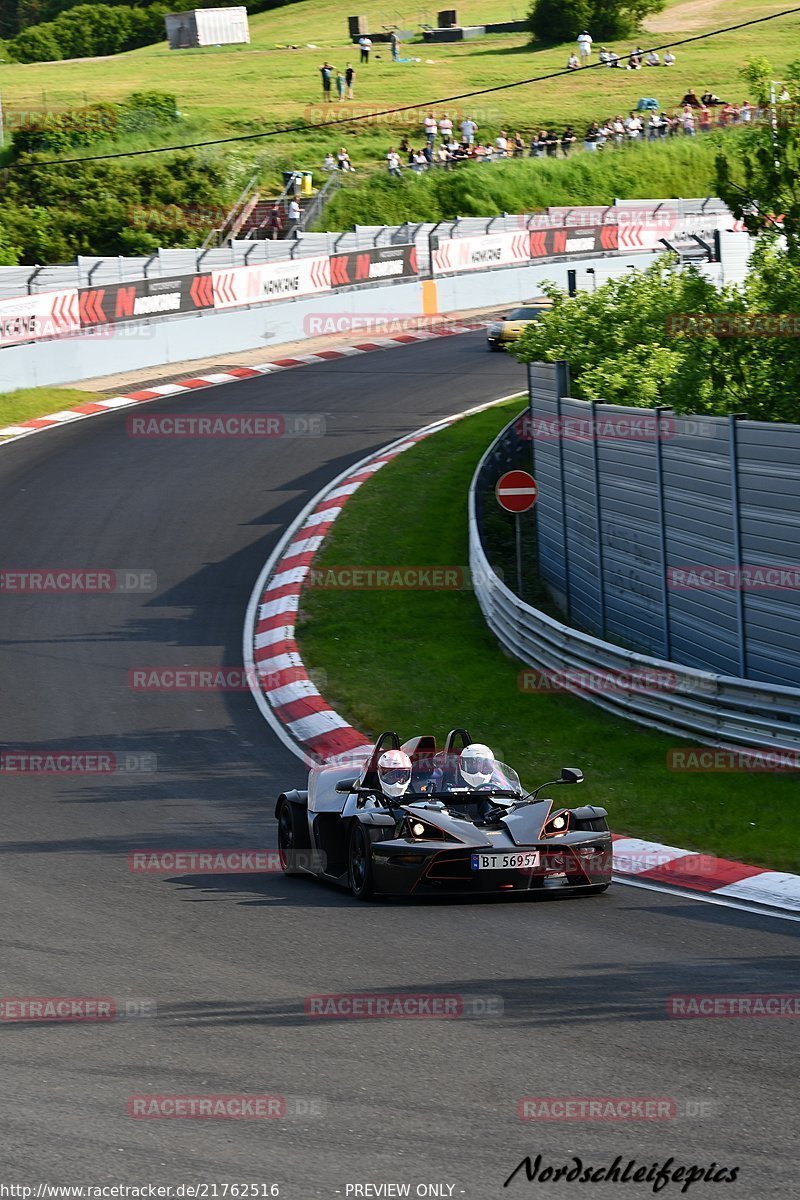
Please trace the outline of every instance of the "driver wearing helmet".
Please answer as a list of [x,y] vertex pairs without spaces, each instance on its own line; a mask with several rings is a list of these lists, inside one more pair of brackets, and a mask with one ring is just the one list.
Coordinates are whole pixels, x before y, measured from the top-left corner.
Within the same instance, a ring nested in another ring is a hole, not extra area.
[[388,750],[381,755],[378,762],[377,772],[381,790],[383,794],[387,799],[396,801],[401,800],[410,786],[412,770],[411,758],[402,750]]
[[489,747],[483,744],[472,743],[463,750],[459,759],[459,771],[463,779],[472,790],[486,789],[492,785],[495,769],[495,762],[493,753]]

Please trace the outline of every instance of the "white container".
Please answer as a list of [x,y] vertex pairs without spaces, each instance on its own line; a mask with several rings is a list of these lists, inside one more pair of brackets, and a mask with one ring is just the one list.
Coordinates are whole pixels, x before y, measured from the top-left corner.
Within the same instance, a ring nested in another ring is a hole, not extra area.
[[175,49],[228,44],[249,44],[250,40],[247,9],[241,6],[227,8],[199,9],[165,15],[165,24],[170,48]]

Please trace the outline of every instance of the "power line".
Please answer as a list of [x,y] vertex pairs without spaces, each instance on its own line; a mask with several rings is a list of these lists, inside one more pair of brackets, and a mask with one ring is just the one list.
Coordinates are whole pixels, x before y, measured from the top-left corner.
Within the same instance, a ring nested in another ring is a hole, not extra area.
[[[296,124],[259,132],[172,146],[117,152],[77,158],[46,160],[37,165],[45,167],[136,157],[151,154],[171,153],[295,133],[302,133],[344,124],[349,125],[365,120],[407,111],[440,107],[454,102],[538,83],[568,75],[573,76],[580,72],[607,67],[599,62],[576,69],[563,69],[543,75],[441,98],[338,119],[310,124]],[[649,48],[645,53],[673,48],[708,39],[791,15],[800,14],[800,8],[795,8],[738,23],[727,27]],[[9,169],[14,170],[14,164],[10,164]]]

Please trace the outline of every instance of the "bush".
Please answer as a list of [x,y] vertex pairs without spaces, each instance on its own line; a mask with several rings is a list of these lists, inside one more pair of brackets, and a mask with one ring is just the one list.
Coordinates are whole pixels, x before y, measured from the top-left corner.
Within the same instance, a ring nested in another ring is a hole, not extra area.
[[78,148],[86,148],[121,135],[151,130],[173,124],[179,119],[175,96],[156,92],[133,93],[123,104],[98,103],[79,109],[45,113],[15,131],[12,136],[12,160],[26,154],[63,154]]
[[62,13],[52,21],[25,29],[9,43],[9,50],[18,61],[27,62],[111,55],[163,40],[165,34],[163,17],[170,9],[170,4],[158,3],[136,8],[105,3],[101,4],[81,4]]
[[574,40],[582,30],[588,30],[595,41],[610,40],[614,38],[627,36],[637,31],[645,16],[662,10],[665,6],[665,0],[534,0],[528,19],[531,30],[538,40],[546,42],[564,42]]

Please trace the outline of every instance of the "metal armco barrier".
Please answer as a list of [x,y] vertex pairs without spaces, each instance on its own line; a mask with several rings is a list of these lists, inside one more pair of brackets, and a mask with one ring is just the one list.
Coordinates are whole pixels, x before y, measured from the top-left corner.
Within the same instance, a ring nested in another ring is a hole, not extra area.
[[[545,690],[553,690],[549,681],[555,680],[558,690],[566,690],[610,712],[664,732],[714,746],[732,747],[769,753],[800,750],[800,688],[772,685],[687,667],[675,662],[648,656],[602,640],[560,622],[521,600],[499,579],[485,552],[481,534],[482,502],[491,495],[498,475],[515,459],[510,444],[517,446],[514,418],[485,452],[472,479],[469,495],[469,543],[470,565],[477,598],[486,622],[501,644],[533,672],[531,691],[539,690],[538,672],[545,678]],[[611,678],[613,686],[603,686],[603,678]]]
[[330,270],[332,287],[348,286],[401,278],[415,278],[418,273],[416,247],[412,244],[375,247],[365,250],[332,255],[330,259]]
[[594,253],[602,253],[608,251],[615,251],[619,248],[621,228],[615,225],[565,227],[560,229],[538,230],[530,232],[530,257],[536,257]]
[[172,278],[156,278],[101,288],[86,288],[76,291],[81,328],[91,328],[107,324],[182,313],[189,313],[212,307],[214,302],[210,276],[179,276]]

